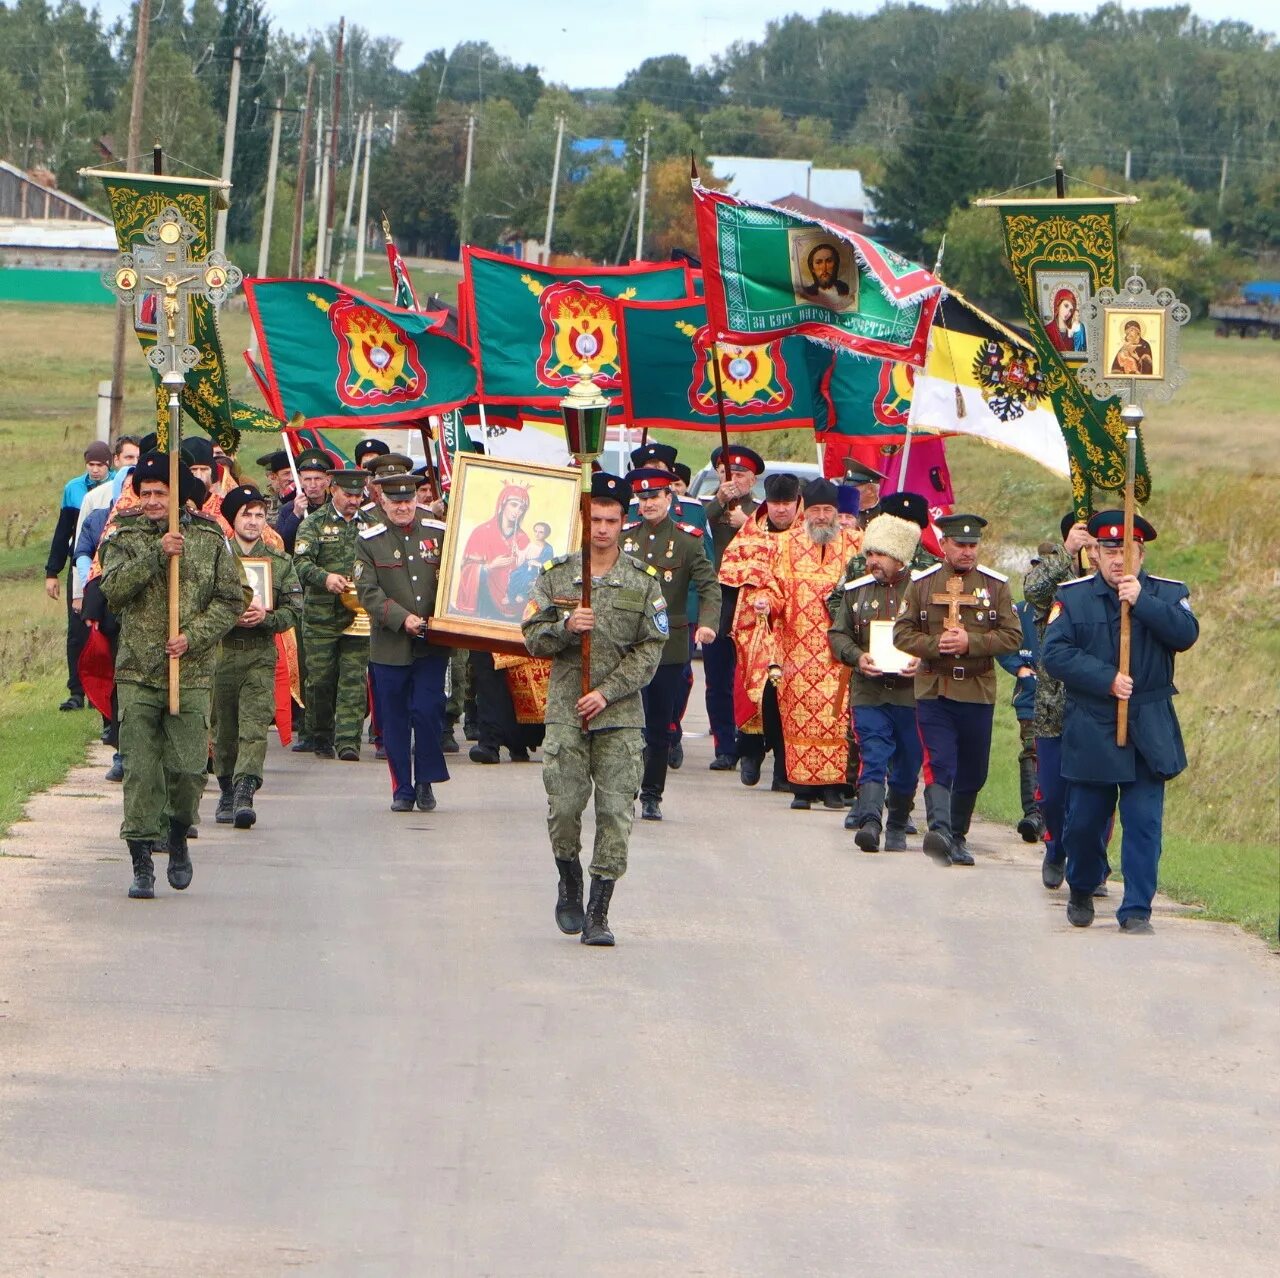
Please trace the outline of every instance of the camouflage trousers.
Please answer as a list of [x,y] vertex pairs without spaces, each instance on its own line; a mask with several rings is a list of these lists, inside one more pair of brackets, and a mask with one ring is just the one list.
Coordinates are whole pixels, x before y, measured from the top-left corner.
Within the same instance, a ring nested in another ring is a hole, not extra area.
[[369,642],[367,637],[340,635],[306,626],[304,621],[307,668],[306,697],[310,726],[316,745],[332,745],[339,749],[350,747],[359,750],[363,725],[368,714],[369,700],[367,677]]
[[595,789],[595,838],[589,874],[605,879],[619,879],[626,871],[635,797],[641,781],[643,737],[639,728],[620,728],[583,732],[577,725],[547,724],[543,750],[543,781],[548,797],[548,829],[555,858],[568,861],[578,857],[581,845],[582,815]]
[[446,706],[445,717],[447,723],[455,723],[463,718],[466,698],[469,694],[471,681],[470,676],[469,651],[465,649],[454,649],[450,651],[449,672],[450,688]]
[[263,778],[268,732],[275,715],[275,673],[277,650],[272,636],[238,637],[233,630],[221,643],[212,688],[214,774],[220,776]]
[[195,822],[206,776],[210,695],[207,690],[182,688],[179,715],[168,714],[168,688],[121,682],[117,687],[120,721],[120,752],[127,760],[123,789],[123,818],[120,837],[127,840],[155,840],[167,837],[170,817],[186,826]]

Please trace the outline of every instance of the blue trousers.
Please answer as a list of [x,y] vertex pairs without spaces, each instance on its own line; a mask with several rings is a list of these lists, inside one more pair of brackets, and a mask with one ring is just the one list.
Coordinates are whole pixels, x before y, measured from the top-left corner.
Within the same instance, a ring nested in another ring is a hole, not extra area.
[[1072,890],[1089,893],[1104,880],[1109,870],[1106,851],[1118,802],[1122,830],[1121,861],[1125,892],[1116,918],[1137,917],[1148,918],[1157,885],[1157,873],[1161,850],[1164,782],[1150,771],[1141,755],[1135,752],[1136,774],[1134,782],[1093,784],[1071,781],[1069,786],[1064,836],[1067,881]]
[[916,707],[918,733],[923,749],[923,772],[926,785],[936,784],[954,792],[977,793],[984,786],[988,771],[994,705],[956,701],[946,698],[918,700]]
[[901,793],[912,794],[916,790],[923,755],[914,706],[895,705],[853,706],[853,727],[860,758],[859,784],[884,784]]
[[683,697],[687,702],[686,665],[677,662],[659,666],[652,680],[641,692],[645,718],[644,737],[647,747],[667,750],[678,738],[677,713]]
[[1045,857],[1054,864],[1061,864],[1065,856],[1062,842],[1069,785],[1061,776],[1061,737],[1036,737],[1037,783],[1039,807],[1046,826],[1045,843]]
[[732,638],[725,634],[718,634],[712,644],[703,646],[703,665],[705,684],[705,702],[714,743],[714,753],[718,755],[735,755],[736,730],[733,691],[736,662],[736,648]]
[[690,625],[689,630],[689,662],[681,667],[683,681],[683,685],[679,691],[673,713],[670,744],[674,745],[682,739],[682,722],[687,709],[694,682],[692,663],[696,646],[693,638],[694,626]]
[[373,685],[380,707],[380,721],[394,798],[414,798],[416,785],[449,780],[449,776],[441,745],[445,707],[445,675],[449,658],[448,649],[440,648],[418,658],[406,666],[370,663]]

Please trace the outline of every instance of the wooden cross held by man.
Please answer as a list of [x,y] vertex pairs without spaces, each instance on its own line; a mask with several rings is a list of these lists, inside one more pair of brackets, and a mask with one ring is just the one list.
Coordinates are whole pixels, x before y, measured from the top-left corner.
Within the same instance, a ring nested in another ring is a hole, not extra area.
[[[122,253],[106,280],[122,304],[134,309],[134,327],[144,332],[151,325],[143,322],[141,302],[149,297],[155,300],[155,344],[147,353],[147,363],[158,372],[168,393],[169,532],[179,532],[179,470],[181,427],[181,393],[186,374],[200,362],[201,352],[192,342],[191,299],[200,296],[216,307],[241,283],[243,273],[220,253],[210,252],[203,259],[192,255],[192,246],[199,232],[170,204],[144,228],[144,243],[136,243],[129,252]],[[168,638],[173,641],[179,635],[179,556],[172,556],[168,568]],[[171,655],[168,667],[169,713],[179,713],[180,658]]]
[[963,577],[956,575],[949,578],[945,588],[945,593],[933,593],[930,597],[931,603],[948,605],[948,613],[946,621],[946,629],[964,629],[960,614],[960,606],[965,605],[976,606],[981,602],[976,595],[963,595]]

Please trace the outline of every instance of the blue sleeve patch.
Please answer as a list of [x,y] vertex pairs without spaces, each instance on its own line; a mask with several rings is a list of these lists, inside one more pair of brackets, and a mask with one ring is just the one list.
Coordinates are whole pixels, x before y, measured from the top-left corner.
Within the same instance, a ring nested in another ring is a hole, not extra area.
[[664,638],[669,637],[670,631],[669,617],[664,607],[663,609],[655,609],[653,619],[655,627]]

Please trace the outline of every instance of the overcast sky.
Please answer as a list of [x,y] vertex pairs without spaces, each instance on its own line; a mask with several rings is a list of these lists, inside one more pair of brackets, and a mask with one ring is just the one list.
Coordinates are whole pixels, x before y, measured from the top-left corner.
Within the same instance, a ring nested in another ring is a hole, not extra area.
[[[559,0],[405,0],[399,5],[358,4],[348,0],[266,0],[274,24],[294,34],[335,23],[342,15],[379,35],[393,35],[401,41],[400,66],[412,70],[427,51],[467,40],[486,40],[502,55],[539,66],[546,80],[575,88],[613,86],[647,57],[681,51],[696,65],[738,40],[759,39],[769,20],[794,11],[812,17],[828,9],[866,13],[880,8],[879,0],[858,0],[842,3],[820,0],[627,0],[623,3],[572,5]],[[1271,32],[1278,29],[1275,0],[1192,0],[1193,12],[1207,20],[1239,19]],[[1047,12],[1094,12],[1099,3],[1076,0],[1023,0],[1032,7]],[[130,9],[133,0],[96,0],[104,15],[114,17]],[[1125,8],[1170,7],[1152,0],[1131,1]],[[157,7],[180,0],[152,0]]]

